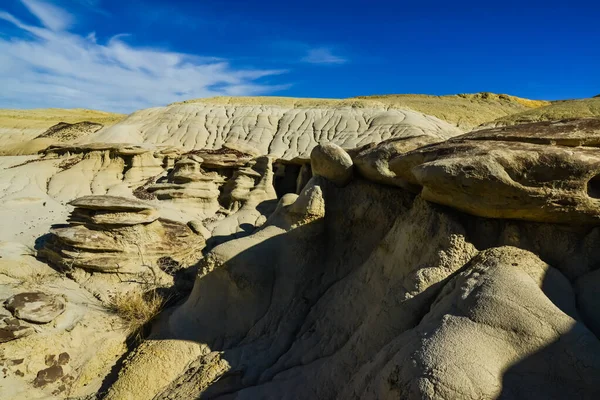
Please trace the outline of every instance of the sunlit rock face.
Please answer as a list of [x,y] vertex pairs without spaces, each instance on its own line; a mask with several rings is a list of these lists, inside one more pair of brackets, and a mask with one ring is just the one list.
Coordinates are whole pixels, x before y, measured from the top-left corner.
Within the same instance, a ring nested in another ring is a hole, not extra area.
[[309,158],[312,149],[321,142],[332,142],[346,149],[354,148],[373,142],[377,143],[387,139],[425,135],[446,139],[462,133],[459,129],[437,118],[409,110],[389,109],[385,107],[376,108],[332,107],[312,107],[300,108],[273,106],[241,106],[192,103],[188,104],[178,104],[138,111],[119,123],[94,135],[87,136],[84,140],[88,142],[131,143],[142,143],[180,147],[187,150],[202,149],[219,149],[225,144],[234,142],[255,148],[259,154],[272,156],[282,159]]
[[[583,207],[549,206],[518,220],[499,215],[492,195],[505,196],[494,164],[539,184],[536,190],[519,187],[521,197],[508,205],[525,209],[545,192],[551,199],[553,194],[545,182],[553,181],[576,186],[594,173],[598,163],[593,148],[464,137],[414,148],[411,143],[391,142],[346,152],[336,147],[331,157],[318,150],[313,153],[313,176],[299,194],[285,194],[263,226],[251,235],[230,240],[213,248],[198,264],[198,274],[190,297],[156,324],[151,338],[134,352],[106,397],[112,400],[141,395],[149,399],[198,398],[265,399],[377,399],[518,398],[524,389],[532,399],[565,398],[575,392],[590,400],[600,394],[600,342],[596,334],[598,317],[594,291],[600,257],[598,211]],[[439,182],[457,204],[430,196],[419,169],[438,162],[442,164]],[[488,193],[465,184],[462,189],[490,218],[480,217],[473,209],[462,210],[459,183],[478,176],[477,186],[497,188]],[[352,178],[340,186],[339,177],[346,179],[347,155],[354,161]],[[155,359],[163,360],[159,372],[150,376],[146,372]],[[561,224],[544,222],[547,216],[565,216]],[[561,195],[579,201],[578,192],[566,190]],[[466,151],[487,144],[487,153]],[[542,149],[555,162],[543,164]],[[480,169],[461,168],[479,162]]]
[[[337,108],[181,104],[137,112],[120,124],[81,136],[79,143],[54,144],[35,157],[0,158],[0,218],[17,239],[31,246],[0,246],[0,339],[7,350],[0,357],[13,398],[46,398],[66,395],[83,398],[99,392],[108,399],[228,398],[233,399],[518,398],[523,392],[535,399],[579,397],[593,399],[599,396],[600,352],[597,298],[600,228],[597,205],[598,120],[565,121],[478,131],[460,137],[454,127],[415,112],[380,108],[341,107]],[[163,293],[168,307],[141,330],[148,340],[125,345],[124,317],[112,308],[114,296],[136,291],[143,307],[147,295]]]
[[477,131],[448,141],[425,147],[397,156],[390,161],[390,168],[400,180],[421,190],[424,199],[483,217],[520,219],[541,222],[589,224],[600,223],[600,154],[598,150],[600,134],[600,120],[594,119],[560,121],[553,123],[543,122]]
[[196,253],[202,248],[203,240],[184,224],[159,218],[158,212],[151,206],[138,200],[111,196],[88,196],[74,200],[69,204],[75,207],[68,221],[70,226],[53,228],[50,232],[50,237],[39,254],[62,270],[77,268],[94,271],[131,273],[140,272],[149,265],[156,265],[159,259],[168,257],[183,265],[197,258]]

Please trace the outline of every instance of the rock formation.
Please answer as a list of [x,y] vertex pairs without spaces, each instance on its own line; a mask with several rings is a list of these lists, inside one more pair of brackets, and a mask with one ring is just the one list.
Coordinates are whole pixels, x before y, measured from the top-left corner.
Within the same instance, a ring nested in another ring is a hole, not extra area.
[[48,323],[64,312],[65,306],[64,300],[59,297],[49,296],[44,293],[38,292],[25,292],[13,296],[6,300],[4,306],[8,310],[17,318],[21,320],[36,323]]
[[[286,194],[262,228],[254,234],[218,245],[201,260],[194,288],[186,302],[170,311],[155,325],[152,337],[135,351],[108,393],[107,399],[139,398],[318,399],[343,398],[517,398],[524,389],[530,398],[567,398],[572,392],[591,399],[600,394],[600,342],[594,332],[598,320],[593,289],[583,283],[593,281],[600,252],[593,242],[599,231],[587,208],[572,208],[570,225],[499,219],[481,218],[428,203],[426,185],[419,196],[394,183],[396,178],[408,180],[417,190],[422,181],[389,174],[399,171],[397,160],[414,157],[413,175],[429,150],[439,152],[432,160],[452,156],[466,163],[478,161],[483,171],[495,171],[490,159],[479,160],[464,149],[486,142],[465,137],[403,153],[400,147],[384,175],[392,184],[382,185],[357,177],[341,188],[328,171],[340,167],[335,157],[323,158],[318,151],[314,153],[322,163],[300,195]],[[488,152],[522,159],[521,146],[540,146],[550,153],[570,150],[556,145],[493,141]],[[593,170],[593,164],[582,164],[582,158],[562,159],[564,182]],[[532,173],[530,164],[513,162],[511,173]],[[489,201],[485,191],[469,191],[473,203]],[[155,375],[145,373],[155,359],[163,360]],[[593,149],[571,149],[572,154],[584,153]],[[520,201],[537,198],[534,191]],[[365,148],[350,154],[364,154]],[[498,181],[488,177],[483,183]],[[463,173],[459,167],[448,170]]]
[[167,107],[138,111],[116,125],[83,139],[88,143],[96,142],[119,143],[142,143],[180,147],[186,150],[219,149],[225,144],[234,142],[255,148],[261,155],[269,155],[279,159],[291,160],[298,157],[308,159],[312,148],[322,142],[331,142],[348,149],[393,138],[427,135],[444,139],[461,134],[460,130],[439,119],[413,111],[387,108],[319,107],[298,108],[273,106],[217,106],[199,103],[173,104]]
[[324,177],[339,187],[345,186],[351,181],[353,174],[353,162],[351,158],[341,147],[331,143],[326,143],[315,147],[311,153],[311,169],[313,174]]
[[[80,143],[53,144],[37,156],[0,157],[0,214],[9,230],[0,236],[0,359],[4,374],[2,398],[91,398],[97,395],[104,399],[376,399],[519,398],[598,398],[600,394],[600,316],[598,305],[600,252],[599,119],[562,120],[478,130],[464,135],[439,119],[389,107],[322,107],[297,105],[213,104],[198,102],[136,112],[121,123],[86,136]],[[125,341],[129,333],[111,306],[114,296],[138,290],[142,307],[148,293],[168,296],[168,307],[139,332],[145,341]]]
[[600,217],[600,178],[600,154],[595,148],[600,130],[600,120],[572,120],[553,124],[543,123],[525,124],[510,128],[478,131],[437,145],[427,146],[397,157],[390,161],[390,168],[400,178],[409,184],[422,187],[422,197],[429,201],[450,206],[475,215],[494,218],[522,219],[541,222],[597,224]]
[[62,270],[77,268],[91,271],[127,273],[139,273],[153,265],[159,265],[161,259],[169,258],[183,267],[193,264],[196,260],[204,242],[203,238],[197,235],[185,224],[159,218],[157,210],[142,201],[111,196],[86,196],[68,203],[75,207],[68,221],[70,225],[66,227],[58,227],[51,230],[51,236],[38,254]]

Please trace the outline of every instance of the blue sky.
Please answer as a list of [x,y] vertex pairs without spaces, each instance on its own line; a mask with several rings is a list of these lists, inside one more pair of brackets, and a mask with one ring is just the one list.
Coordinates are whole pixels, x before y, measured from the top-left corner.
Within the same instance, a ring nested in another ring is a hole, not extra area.
[[3,0],[0,4],[0,107],[17,108],[50,107],[81,107],[123,112],[193,98],[220,95],[269,95],[340,98],[362,95],[404,93],[447,94],[489,91],[539,99],[559,99],[589,97],[600,93],[600,1],[505,1],[501,2],[424,0],[418,1],[322,1],[306,0],[301,2],[238,0],[218,1],[190,0]]

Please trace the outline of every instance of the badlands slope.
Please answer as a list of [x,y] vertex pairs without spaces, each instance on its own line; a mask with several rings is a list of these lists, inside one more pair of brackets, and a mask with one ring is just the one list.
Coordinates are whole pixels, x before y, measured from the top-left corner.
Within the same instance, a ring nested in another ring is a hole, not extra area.
[[600,119],[584,118],[472,130],[476,126],[506,115],[531,110],[546,103],[493,94],[449,96],[382,96],[341,100],[266,98],[221,98],[191,101],[134,112],[129,117],[94,112],[63,120],[36,110],[29,124],[20,112],[6,135],[16,147],[0,159],[0,301],[0,361],[3,371],[1,399],[320,399],[527,399],[600,398],[599,238],[600,234]]
[[[444,132],[454,135],[501,116],[546,104],[504,95],[478,94],[453,96],[389,96],[340,100],[320,99],[301,99],[274,97],[221,98],[194,100],[138,111],[114,126],[85,137],[83,142],[140,143],[180,147],[186,149],[218,149],[225,143],[240,142],[255,149],[260,153],[290,160],[298,157],[306,159],[314,146],[321,141],[331,141],[348,149],[393,138],[429,134],[445,137]],[[448,124],[458,126],[451,129]]]
[[81,109],[38,109],[26,110],[0,109],[0,155],[34,154],[55,141],[42,139],[33,141],[53,126],[61,122],[68,123],[75,123],[87,121],[108,126],[112,125],[122,119],[125,115],[100,111]]
[[[485,122],[545,105],[547,102],[522,99],[514,96],[480,93],[453,96],[397,95],[361,97],[342,100],[324,99],[301,99],[277,97],[222,97],[192,100],[168,106],[138,111],[119,124],[125,115],[90,110],[76,109],[0,110],[0,132],[2,139],[0,154],[7,155],[34,154],[52,144],[64,142],[102,142],[166,144],[191,148],[219,148],[224,141],[240,139],[255,145],[261,152],[268,151],[267,141],[293,141],[286,130],[313,137],[309,142],[283,145],[298,148],[287,152],[287,157],[293,154],[306,156],[306,150],[318,140],[335,136],[339,143],[348,147],[367,142],[372,135],[372,141],[384,140],[394,135],[389,126],[395,126],[396,131],[415,125],[411,119],[401,122],[405,117],[404,110],[411,110],[435,117],[456,126],[463,131],[468,131]],[[101,124],[104,128],[96,135],[86,138],[90,132],[82,130],[78,137],[69,134],[69,141],[46,137],[43,133],[59,122],[74,123],[83,121]],[[282,148],[281,143],[273,143],[274,148]]]
[[359,108],[386,108],[409,109],[437,117],[458,127],[463,130],[470,130],[486,122],[509,115],[548,105],[547,101],[525,99],[508,95],[483,92],[483,93],[439,96],[425,95],[396,95],[362,96],[340,100],[334,99],[299,99],[280,97],[225,97],[191,100],[182,103],[195,103],[229,105],[271,105],[292,108],[323,107],[340,107],[349,106]]

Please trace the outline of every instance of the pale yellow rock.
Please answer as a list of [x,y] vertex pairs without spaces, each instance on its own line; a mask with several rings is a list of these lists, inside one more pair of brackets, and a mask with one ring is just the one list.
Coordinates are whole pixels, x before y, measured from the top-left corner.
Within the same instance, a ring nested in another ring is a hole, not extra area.
[[316,146],[311,153],[311,168],[313,175],[321,176],[332,182],[339,187],[343,187],[349,183],[353,176],[353,162],[349,154],[339,146],[333,143],[326,143]]
[[[589,131],[600,133],[600,120],[580,120],[567,123],[558,122],[545,124],[525,125],[504,129],[476,132],[445,142],[415,150],[406,154],[399,155],[390,161],[390,168],[397,177],[418,190],[422,187],[422,196],[427,200],[452,207],[482,217],[520,219],[542,222],[585,224],[600,224],[600,154],[592,145],[595,136]],[[572,147],[582,141],[582,130],[588,133],[589,146]],[[543,144],[556,141],[556,145]]]
[[[5,371],[1,390],[3,399],[56,399],[91,395],[98,392],[104,379],[127,349],[126,343],[127,332],[120,327],[121,323],[117,316],[108,312],[102,303],[75,282],[59,274],[47,265],[37,260],[30,249],[17,243],[0,242],[0,299],[5,299],[22,292],[41,292],[64,301],[64,311],[48,323],[34,325],[35,332],[29,336],[2,344],[0,354]],[[40,372],[54,365],[59,367],[63,374],[53,381],[39,387],[35,387],[35,382]],[[0,306],[0,314],[8,312]]]
[[409,110],[389,109],[382,105],[372,108],[355,108],[347,106],[294,108],[289,106],[233,105],[214,105],[199,103],[187,103],[137,111],[121,122],[83,139],[86,143],[100,142],[109,143],[144,143],[176,146],[187,150],[202,149],[218,149],[229,143],[248,146],[260,154],[289,160],[299,157],[309,158],[311,149],[321,142],[329,141],[348,149],[392,138],[425,135],[446,139],[460,134],[460,130],[440,119]]
[[[65,297],[65,312],[27,336],[8,341],[3,356],[9,399],[92,396],[102,388],[109,399],[165,399],[226,398],[231,399],[520,398],[524,393],[534,399],[578,397],[594,399],[599,396],[600,347],[595,287],[600,256],[596,180],[598,173],[597,120],[564,121],[478,131],[454,137],[484,115],[466,116],[472,106],[500,105],[488,115],[541,105],[535,102],[489,94],[440,97],[453,124],[397,107],[404,99],[398,96],[343,101],[272,99],[214,99],[139,111],[117,125],[83,136],[75,143],[54,144],[38,156],[0,157],[0,199],[5,238],[24,243],[0,245],[0,301],[27,290]],[[104,308],[115,293],[152,287],[171,293],[191,283],[198,269],[190,295],[155,319],[150,336],[115,367],[115,362],[126,350],[123,322]],[[38,372],[58,367],[58,347],[71,355],[61,372],[76,379],[59,390],[61,382],[34,388]],[[336,150],[324,165],[310,167],[309,154],[321,143]],[[33,257],[33,245],[55,265],[70,270],[64,276]],[[433,105],[431,97],[409,99],[424,109]],[[75,195],[102,195],[73,202]],[[17,372],[20,357],[26,370]]]

